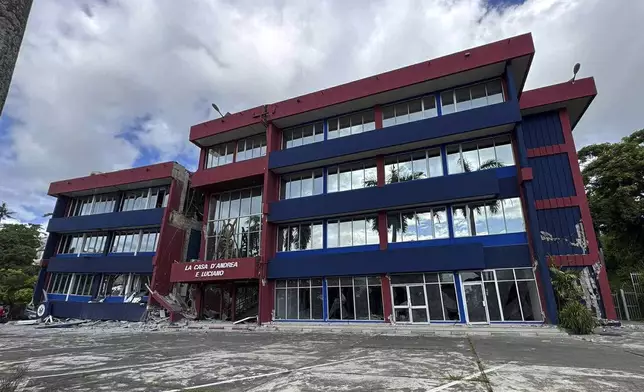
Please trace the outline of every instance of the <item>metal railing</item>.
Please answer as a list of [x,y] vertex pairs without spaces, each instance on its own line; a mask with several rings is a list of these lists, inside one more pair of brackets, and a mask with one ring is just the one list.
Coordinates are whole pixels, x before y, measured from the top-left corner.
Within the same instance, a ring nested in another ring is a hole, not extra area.
[[612,293],[612,297],[614,302],[618,318],[621,320],[644,320],[644,293],[632,292],[627,292],[620,288],[619,292]]
[[641,295],[644,295],[644,273],[631,273],[630,275],[632,284],[635,292]]

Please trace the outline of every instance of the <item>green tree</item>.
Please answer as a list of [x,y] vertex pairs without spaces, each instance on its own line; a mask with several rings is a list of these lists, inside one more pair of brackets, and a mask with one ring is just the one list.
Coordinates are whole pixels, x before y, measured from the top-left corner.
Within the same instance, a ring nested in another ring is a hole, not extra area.
[[12,218],[13,211],[10,211],[6,203],[4,201],[0,206],[0,223],[1,223],[3,219],[10,218]]
[[5,224],[0,229],[0,304],[10,306],[14,315],[19,309],[30,302],[33,296],[33,289],[37,280],[38,266],[35,262],[38,250],[41,246],[40,226],[32,224]]
[[586,146],[579,151],[578,156],[583,167],[582,174],[595,228],[599,231],[604,249],[606,264],[609,275],[621,277],[622,282],[626,280],[630,272],[644,269],[644,129],[633,133],[616,143],[605,143]]

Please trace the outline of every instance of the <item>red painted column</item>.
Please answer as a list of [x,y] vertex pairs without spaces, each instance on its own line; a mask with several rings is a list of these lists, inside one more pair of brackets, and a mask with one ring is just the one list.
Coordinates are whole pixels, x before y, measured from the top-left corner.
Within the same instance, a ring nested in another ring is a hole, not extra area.
[[200,151],[200,153],[199,164],[197,170],[203,170],[205,167],[205,159],[208,148],[202,148]]
[[379,236],[379,240],[380,250],[386,250],[388,246],[387,220],[387,216],[385,211],[379,211],[378,214],[378,222]]
[[383,122],[382,109],[380,105],[376,105],[374,108],[375,128],[380,130],[383,126]]
[[579,201],[579,205],[583,226],[588,244],[589,255],[593,261],[600,263],[601,267],[599,275],[599,282],[600,292],[607,319],[616,319],[617,317],[607,277],[606,267],[599,256],[599,249],[595,231],[593,225],[588,202],[585,191],[581,170],[579,164],[571,128],[569,116],[566,109],[562,109],[559,113],[560,120],[564,137],[565,143],[568,147],[568,157],[576,193]]
[[[274,282],[268,281],[268,264],[275,255],[276,250],[277,230],[276,225],[269,223],[267,219],[270,207],[270,203],[278,200],[279,182],[279,177],[266,167],[264,173],[264,178],[262,198],[263,205],[262,216],[262,229],[260,241],[260,246],[259,269],[258,273],[259,281],[259,306],[258,323],[266,323],[272,321]],[[280,130],[270,122],[267,127],[267,155],[280,149]]]
[[390,323],[393,318],[394,317],[390,317],[393,313],[392,301],[390,281],[386,274],[381,274],[381,282],[382,286],[381,287],[383,303],[383,306],[385,322]]

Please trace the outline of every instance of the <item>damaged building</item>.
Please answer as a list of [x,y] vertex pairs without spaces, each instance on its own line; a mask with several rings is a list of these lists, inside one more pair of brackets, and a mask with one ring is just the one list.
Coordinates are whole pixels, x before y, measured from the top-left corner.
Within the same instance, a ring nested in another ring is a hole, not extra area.
[[260,323],[298,321],[401,323],[557,323],[556,301],[548,271],[549,263],[582,270],[586,300],[599,316],[616,318],[604,265],[601,261],[578,162],[572,132],[597,93],[593,77],[523,91],[535,52],[531,34],[525,34],[305,95],[235,113],[191,127],[189,140],[201,149],[196,172],[190,173],[174,162],[52,183],[48,194],[58,197],[36,294],[38,303],[46,300],[50,314],[60,317],[134,320],[143,316],[146,308],[161,307],[174,316],[231,322],[256,319]]

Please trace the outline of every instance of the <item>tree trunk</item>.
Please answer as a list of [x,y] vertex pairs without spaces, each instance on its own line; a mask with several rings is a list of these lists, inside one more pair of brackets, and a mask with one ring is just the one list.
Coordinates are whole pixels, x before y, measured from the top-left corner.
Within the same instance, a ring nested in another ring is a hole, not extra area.
[[32,3],[32,0],[0,0],[0,115],[1,115],[8,92],[16,61],[22,41]]

